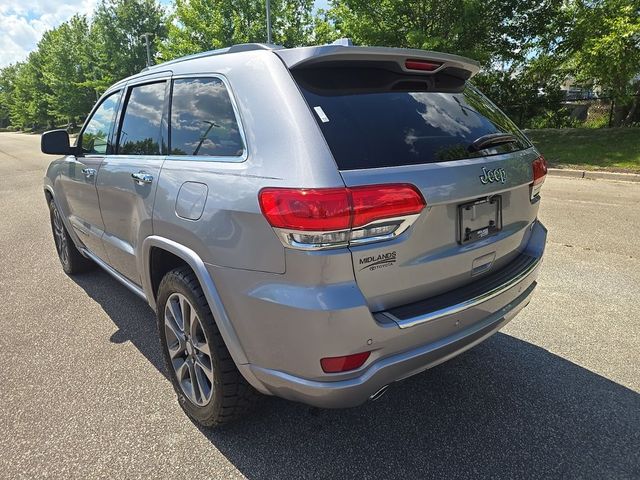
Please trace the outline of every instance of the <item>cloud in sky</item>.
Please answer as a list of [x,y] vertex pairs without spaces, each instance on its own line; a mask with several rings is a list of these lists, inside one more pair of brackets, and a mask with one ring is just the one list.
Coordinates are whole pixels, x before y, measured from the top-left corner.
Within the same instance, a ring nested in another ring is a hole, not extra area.
[[3,0],[0,4],[0,67],[25,59],[30,51],[34,50],[38,42],[46,30],[56,27],[77,13],[82,14],[90,14],[95,6],[97,0]]
[[[44,32],[61,24],[76,14],[91,14],[99,0],[0,0],[0,68],[25,59],[29,53],[34,49]],[[328,0],[316,0],[315,8],[327,8]],[[167,7],[171,4],[171,0],[161,0],[160,3]]]

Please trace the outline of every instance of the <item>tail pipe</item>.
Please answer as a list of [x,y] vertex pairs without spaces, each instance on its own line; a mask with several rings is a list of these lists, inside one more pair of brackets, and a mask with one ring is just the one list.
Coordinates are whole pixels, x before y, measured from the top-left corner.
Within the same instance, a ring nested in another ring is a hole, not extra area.
[[385,385],[369,397],[370,402],[371,401],[375,401],[379,399],[386,393],[390,386],[391,385]]

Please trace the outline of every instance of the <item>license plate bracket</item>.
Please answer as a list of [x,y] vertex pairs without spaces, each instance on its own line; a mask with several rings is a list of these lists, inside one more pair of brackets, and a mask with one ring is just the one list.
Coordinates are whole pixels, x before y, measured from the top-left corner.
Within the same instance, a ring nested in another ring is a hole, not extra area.
[[502,197],[498,194],[493,196],[481,198],[458,206],[458,243],[463,244],[470,243],[479,240],[495,234],[502,229]]

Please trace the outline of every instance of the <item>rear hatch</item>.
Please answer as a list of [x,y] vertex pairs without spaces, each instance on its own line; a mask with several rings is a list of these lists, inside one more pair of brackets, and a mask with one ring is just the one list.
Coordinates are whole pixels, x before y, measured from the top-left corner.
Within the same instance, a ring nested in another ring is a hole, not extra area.
[[292,74],[318,123],[347,187],[382,184],[411,184],[417,186],[427,205],[408,230],[393,239],[350,247],[356,280],[373,311],[383,310],[416,301],[457,288],[505,267],[526,245],[531,225],[537,215],[539,197],[532,194],[532,162],[539,156],[527,139],[502,112],[467,81],[475,69],[464,67],[464,63],[447,67],[442,59],[380,58],[370,55],[361,61],[352,55],[345,60],[331,59],[296,64]]

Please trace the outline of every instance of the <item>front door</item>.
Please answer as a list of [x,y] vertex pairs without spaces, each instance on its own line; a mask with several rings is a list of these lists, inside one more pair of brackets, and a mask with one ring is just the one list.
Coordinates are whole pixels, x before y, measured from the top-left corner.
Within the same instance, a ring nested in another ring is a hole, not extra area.
[[164,158],[162,148],[162,124],[167,125],[163,120],[167,80],[155,80],[148,83],[129,86],[120,121],[115,154],[107,156],[101,165],[97,183],[97,188],[105,229],[103,237],[103,243],[108,255],[110,265],[133,282],[140,285],[141,279],[136,260],[136,252],[144,238],[152,234],[152,213],[158,179]]
[[57,198],[66,199],[66,205],[62,205],[71,225],[86,248],[99,257],[106,260],[106,253],[101,239],[104,229],[104,225],[100,211],[96,183],[102,163],[110,147],[109,140],[121,92],[114,92],[106,97],[94,110],[78,139],[78,145],[83,153],[77,156],[70,155],[66,157],[64,166],[59,177],[59,184],[64,194]]

